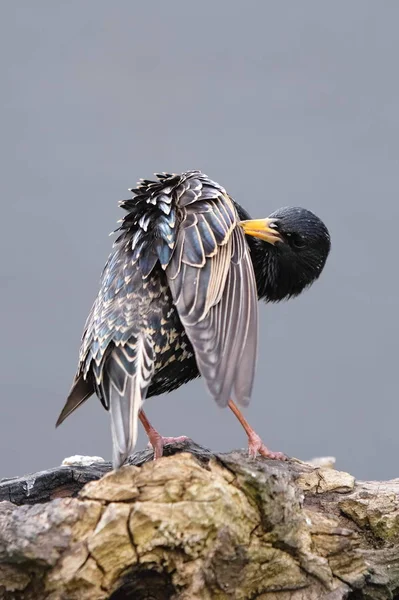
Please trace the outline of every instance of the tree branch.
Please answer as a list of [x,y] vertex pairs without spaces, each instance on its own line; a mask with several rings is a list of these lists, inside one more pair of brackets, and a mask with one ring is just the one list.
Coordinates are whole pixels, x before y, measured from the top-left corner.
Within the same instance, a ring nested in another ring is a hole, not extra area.
[[98,462],[88,465],[66,465],[25,477],[2,480],[0,486],[0,600],[69,600],[174,599],[179,600],[238,599],[287,600],[394,599],[399,589],[399,482],[355,482],[352,476],[327,467],[316,467],[293,459],[285,463],[263,459],[251,460],[242,451],[216,455],[192,442],[165,448],[167,456],[153,463],[150,450],[135,453],[129,465],[114,473],[108,463]]

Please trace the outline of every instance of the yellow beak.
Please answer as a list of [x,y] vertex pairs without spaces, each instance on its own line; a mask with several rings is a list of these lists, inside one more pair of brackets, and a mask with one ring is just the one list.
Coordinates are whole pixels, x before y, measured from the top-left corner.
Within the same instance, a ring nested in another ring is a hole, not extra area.
[[240,221],[240,225],[243,229],[246,235],[250,235],[261,239],[273,245],[277,242],[283,242],[283,239],[275,227],[275,220],[267,218],[263,219],[253,220]]

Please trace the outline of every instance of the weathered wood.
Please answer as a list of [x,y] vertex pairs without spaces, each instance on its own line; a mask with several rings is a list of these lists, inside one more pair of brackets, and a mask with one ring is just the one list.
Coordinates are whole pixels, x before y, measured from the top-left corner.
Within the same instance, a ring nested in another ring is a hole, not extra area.
[[25,477],[0,481],[0,600],[49,600],[162,599],[238,599],[287,600],[394,599],[399,592],[399,480],[384,482],[356,482],[349,474],[292,460],[284,463],[263,459],[251,460],[242,452],[215,454],[190,442],[165,448],[167,456],[154,463],[151,450],[135,453],[129,465],[114,473],[108,463],[98,462],[86,466],[67,465]]

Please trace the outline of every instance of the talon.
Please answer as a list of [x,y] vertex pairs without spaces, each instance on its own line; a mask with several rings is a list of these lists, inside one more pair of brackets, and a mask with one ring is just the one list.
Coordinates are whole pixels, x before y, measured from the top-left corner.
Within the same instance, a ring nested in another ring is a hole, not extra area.
[[165,437],[161,436],[155,428],[151,424],[142,409],[139,414],[140,421],[143,425],[149,439],[147,446],[152,448],[154,452],[154,460],[156,460],[161,457],[162,457],[164,445],[178,443],[190,440],[187,436],[171,437]]
[[277,460],[282,460],[284,461],[288,459],[286,455],[280,452],[276,452],[270,451],[267,447],[262,441],[260,437],[253,431],[248,437],[248,453],[251,458],[255,458],[258,454],[266,458]]
[[192,440],[188,436],[171,437],[164,437],[159,434],[153,427],[146,433],[149,437],[149,441],[146,448],[152,448],[154,452],[154,460],[161,458],[163,454],[164,445],[179,443]]
[[260,437],[253,429],[243,415],[234,402],[230,398],[228,405],[243,427],[248,437],[248,453],[250,457],[255,458],[259,454],[264,457],[277,460],[287,460],[287,457],[283,453],[270,451],[263,443]]
[[173,444],[183,442],[191,439],[186,436],[172,437],[164,437],[157,433],[151,436],[149,446],[153,448],[154,452],[154,461],[162,457],[163,453],[164,446],[168,444]]
[[170,444],[180,443],[188,441],[192,441],[190,440],[192,439],[186,436],[179,436],[177,437],[162,437],[162,439],[163,445]]

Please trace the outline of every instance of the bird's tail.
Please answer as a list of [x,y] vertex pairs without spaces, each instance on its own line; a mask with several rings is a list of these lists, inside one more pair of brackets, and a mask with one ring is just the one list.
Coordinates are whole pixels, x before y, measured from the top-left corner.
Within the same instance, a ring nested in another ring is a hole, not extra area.
[[133,450],[137,441],[138,415],[144,399],[139,385],[137,376],[128,376],[125,389],[122,395],[115,387],[111,386],[110,403],[111,426],[113,445],[113,468],[118,468],[124,463]]
[[109,396],[108,396],[113,444],[113,466],[116,470],[124,463],[135,447],[137,439],[138,421],[138,415],[146,396],[153,372],[153,356],[152,347],[147,340],[139,339],[133,347],[119,347],[114,349],[110,357],[110,363],[105,366],[109,376]]

